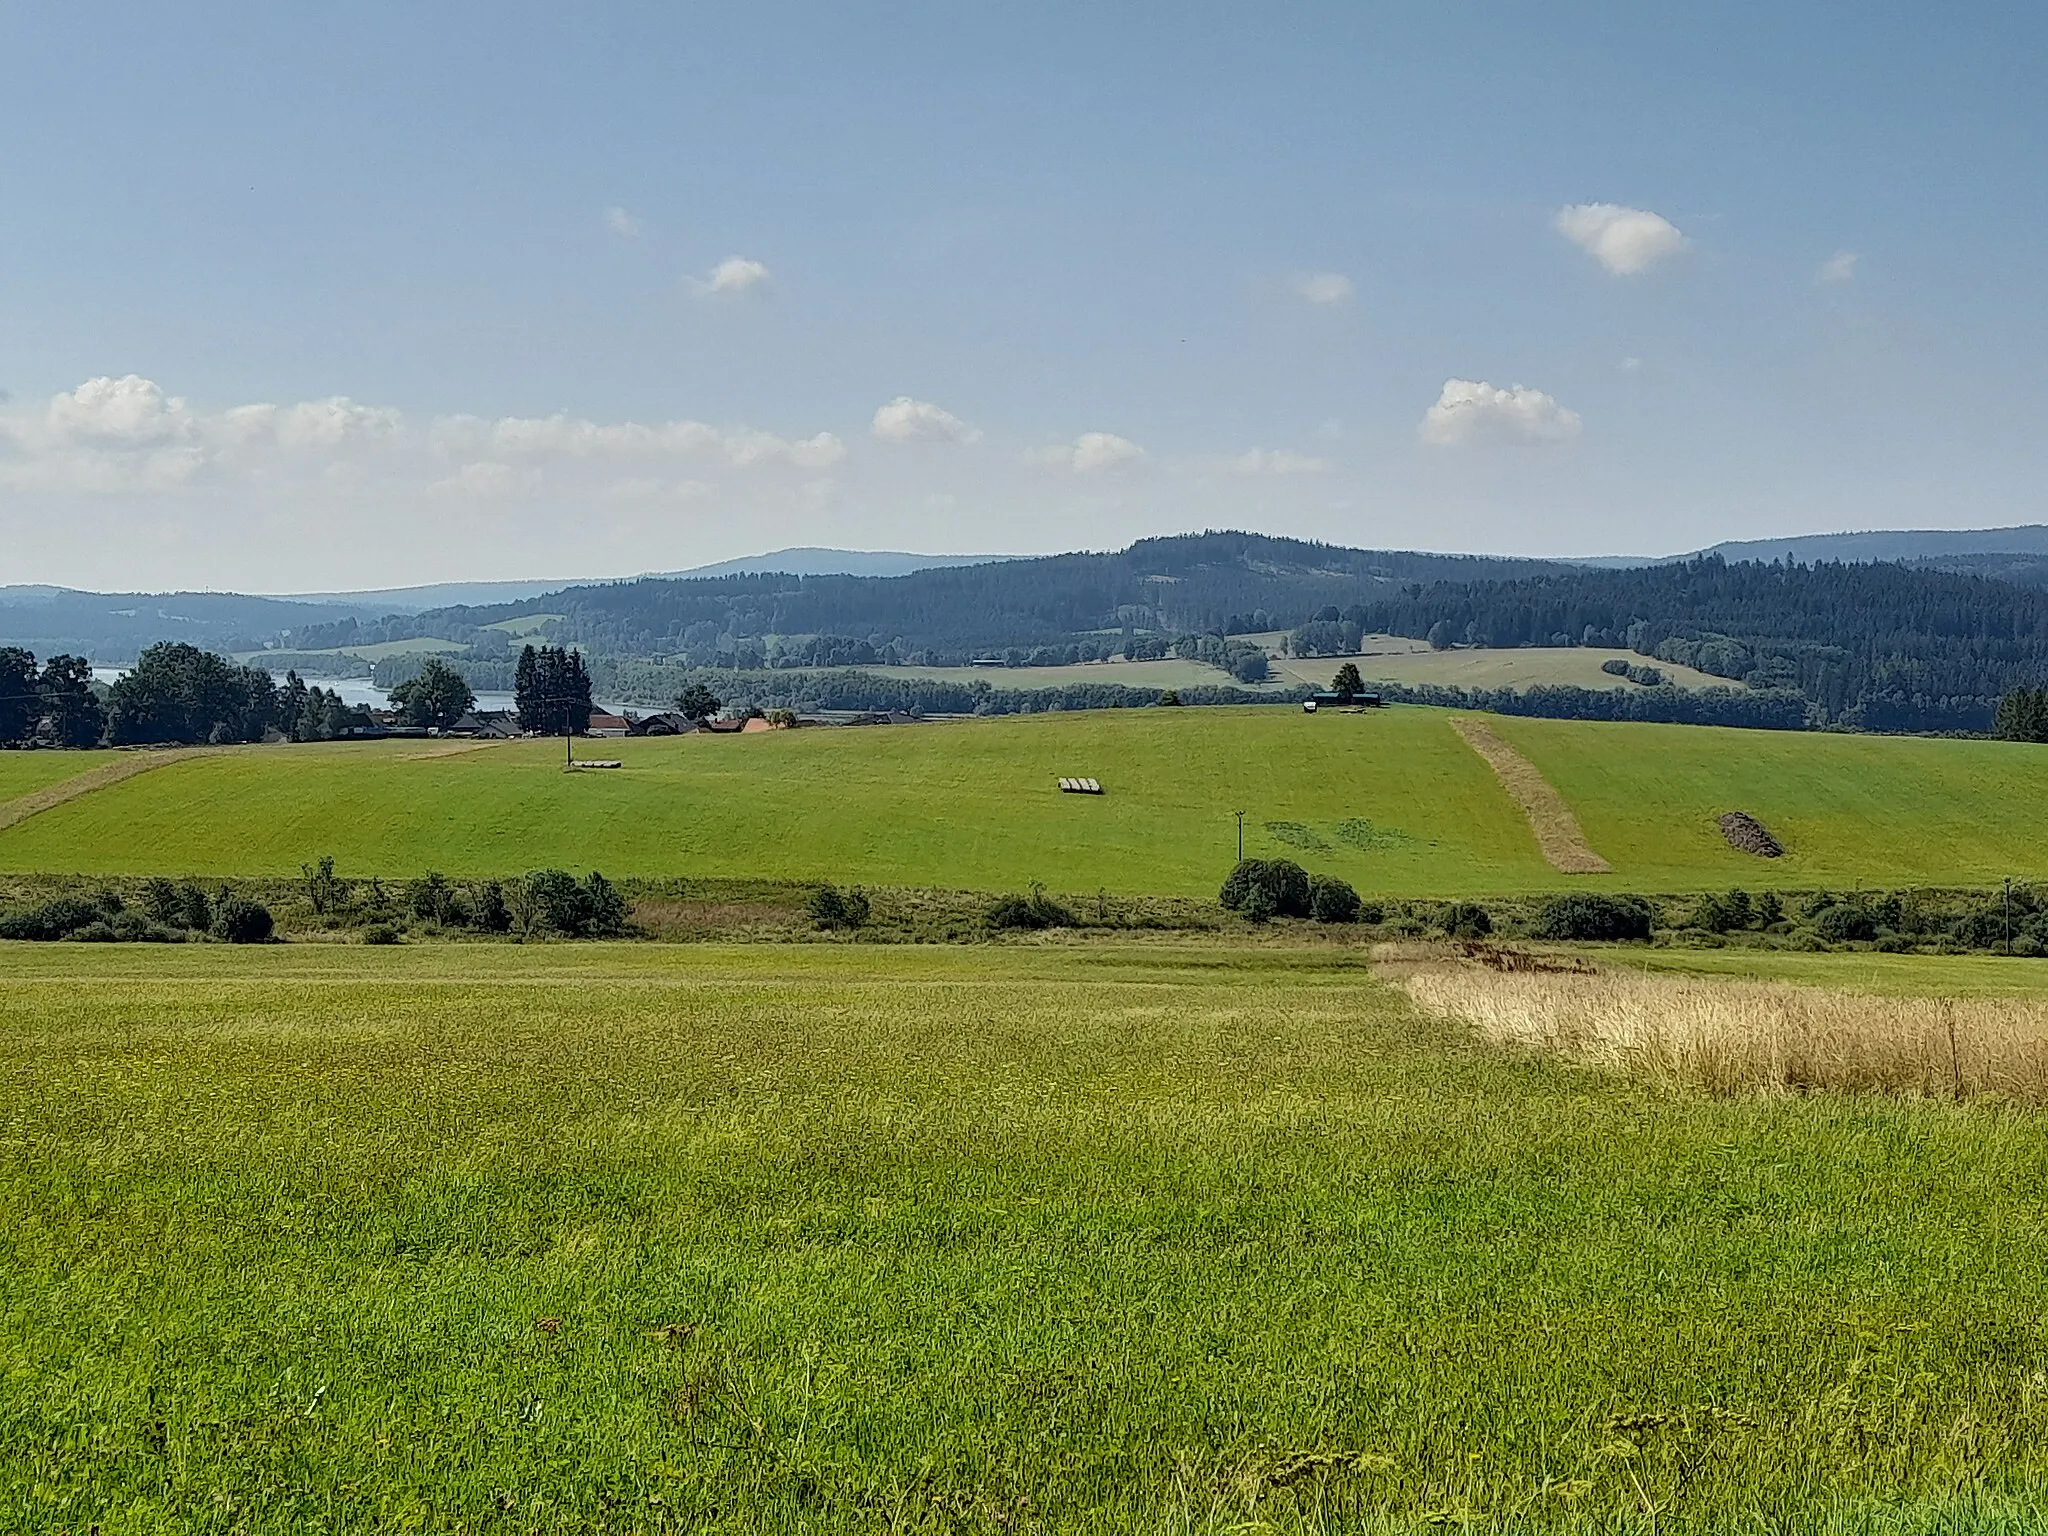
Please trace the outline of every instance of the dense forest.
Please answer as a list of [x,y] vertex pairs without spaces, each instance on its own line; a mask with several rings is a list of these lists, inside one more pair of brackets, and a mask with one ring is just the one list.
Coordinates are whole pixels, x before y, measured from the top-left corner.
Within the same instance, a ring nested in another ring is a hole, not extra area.
[[2048,677],[2048,593],[1979,577],[1887,564],[1760,565],[1709,558],[1678,564],[1618,570],[1582,570],[1502,582],[1442,582],[1371,601],[1341,615],[1366,630],[1429,639],[1434,645],[1604,645],[1687,666],[1761,690],[1795,690],[1808,701],[1811,724],[1887,730],[1985,730],[2002,692]]
[[1327,604],[1352,605],[1409,583],[1513,577],[1567,569],[1550,563],[1353,549],[1239,533],[1212,533],[1140,541],[1126,550],[933,569],[891,578],[749,574],[710,579],[653,579],[571,588],[523,603],[430,612],[403,621],[416,634],[437,634],[538,614],[563,615],[552,635],[600,653],[686,656],[706,665],[750,651],[772,665],[781,652],[771,637],[820,637],[873,650],[867,661],[951,665],[1011,649],[1070,645],[1105,637],[1115,651],[1122,632],[1218,633],[1289,627]]
[[746,576],[573,588],[528,603],[420,617],[473,630],[498,618],[560,614],[551,634],[602,655],[660,656],[680,664],[753,670],[828,665],[953,664],[988,655],[1017,664],[1189,652],[1201,637],[1289,629],[1298,654],[1334,654],[1353,647],[1359,633],[1393,633],[1447,646],[1607,646],[1698,669],[1773,698],[1774,723],[1793,694],[1804,700],[1808,724],[1882,730],[1988,730],[2000,694],[2048,678],[2048,592],[1969,574],[1896,564],[1732,564],[1720,558],[1611,570],[1345,549],[1249,535],[1213,534],[1143,541],[1120,553],[1016,561],[891,578]]

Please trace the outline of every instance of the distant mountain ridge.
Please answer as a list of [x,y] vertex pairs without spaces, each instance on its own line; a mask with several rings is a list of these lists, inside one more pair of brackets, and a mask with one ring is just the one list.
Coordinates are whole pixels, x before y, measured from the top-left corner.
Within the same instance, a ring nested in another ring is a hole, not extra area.
[[1744,561],[1811,564],[1822,560],[1846,563],[1904,562],[1933,564],[1945,569],[1971,569],[1994,575],[1997,563],[1947,566],[1946,561],[1980,560],[1987,556],[2048,556],[2048,523],[1995,528],[1950,530],[1866,530],[1723,542],[1704,548],[1665,556],[1606,556],[1578,558],[1564,563],[1594,568],[1629,568],[1691,560],[1708,554],[1734,563]]
[[375,610],[379,615],[520,602],[572,587],[645,579],[686,579],[773,572],[802,576],[837,575],[892,577],[924,569],[982,564],[1016,557],[1001,555],[939,555],[892,551],[862,551],[820,547],[793,547],[686,569],[624,577],[517,581],[452,582],[383,589],[267,595],[281,601]]
[[[1276,625],[1299,622],[1306,611],[1383,599],[1392,585],[1446,581],[1493,582],[1578,570],[1635,569],[1676,563],[1699,556],[1554,561],[1361,549],[1233,532],[1143,539],[1122,551],[1031,557],[794,547],[659,575],[589,581],[454,582],[371,590],[266,596],[227,592],[93,593],[42,584],[0,586],[0,644],[120,663],[159,640],[177,639],[224,652],[332,647],[339,627],[367,640],[431,635],[474,642],[476,626],[514,615],[569,613],[561,635],[603,648],[699,650],[777,633],[850,636],[880,648],[968,653],[1073,643],[1083,632],[1208,629],[1263,613]],[[2048,587],[2048,523],[1989,529],[1867,531],[1726,542],[1700,552],[1733,562],[1889,562],[2036,589]]]
[[1854,563],[1937,560],[1943,557],[2000,554],[2048,555],[2048,523],[1966,530],[1871,530],[1756,540],[1725,541],[1697,553],[1721,556],[1731,562],[1750,560],[1766,563],[1776,560],[1804,563],[1826,560]]

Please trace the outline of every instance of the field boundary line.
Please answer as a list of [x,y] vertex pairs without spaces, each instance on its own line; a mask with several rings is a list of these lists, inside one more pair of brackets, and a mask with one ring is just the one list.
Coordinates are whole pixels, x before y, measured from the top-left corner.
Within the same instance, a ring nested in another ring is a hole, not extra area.
[[0,803],[0,831],[5,831],[35,815],[114,784],[174,763],[202,756],[217,755],[223,748],[193,748],[123,753],[113,761]]
[[1544,858],[1553,868],[1566,873],[1607,873],[1612,867],[1589,845],[1569,805],[1533,764],[1482,721],[1454,716],[1450,722],[1455,730],[1492,769],[1502,786],[1526,814]]

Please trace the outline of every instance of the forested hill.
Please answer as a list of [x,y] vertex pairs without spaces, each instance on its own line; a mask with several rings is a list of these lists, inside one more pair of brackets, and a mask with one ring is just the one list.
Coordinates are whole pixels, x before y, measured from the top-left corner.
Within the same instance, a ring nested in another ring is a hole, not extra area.
[[1209,533],[1144,540],[1116,553],[1066,555],[915,572],[887,578],[756,573],[709,579],[649,579],[569,588],[529,602],[420,614],[420,634],[546,612],[565,616],[556,633],[599,652],[691,655],[770,635],[848,637],[907,659],[955,662],[986,651],[1053,645],[1124,629],[1170,634],[1282,628],[1305,622],[1324,606],[1349,607],[1409,584],[1529,575],[1566,569],[1549,562],[1352,549],[1241,533]]
[[1879,730],[1985,729],[2001,692],[2048,679],[2048,593],[1979,577],[1890,564],[1763,565],[1709,557],[1689,562],[1623,570],[1579,570],[1500,582],[1443,581],[1379,596],[1343,617],[1370,631],[1495,647],[1578,644],[1620,646],[1759,688],[1797,688],[1808,698],[1816,724],[1856,725]]

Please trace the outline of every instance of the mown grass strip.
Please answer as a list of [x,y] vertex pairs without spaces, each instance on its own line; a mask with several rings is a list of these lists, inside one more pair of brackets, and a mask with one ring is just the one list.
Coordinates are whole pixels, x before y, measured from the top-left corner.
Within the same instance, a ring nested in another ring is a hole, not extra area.
[[1462,738],[1490,765],[1503,787],[1526,814],[1546,862],[1563,873],[1608,873],[1612,867],[1587,843],[1569,806],[1530,761],[1494,733],[1485,722],[1458,716],[1451,722]]

